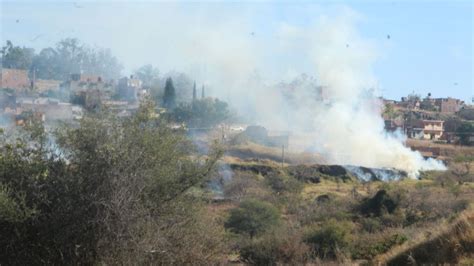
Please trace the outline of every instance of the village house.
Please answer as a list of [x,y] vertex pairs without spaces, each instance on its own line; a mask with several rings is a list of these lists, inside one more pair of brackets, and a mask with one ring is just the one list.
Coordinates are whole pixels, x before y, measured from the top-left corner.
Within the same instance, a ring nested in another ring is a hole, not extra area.
[[434,102],[438,109],[441,113],[454,113],[458,112],[461,108],[463,106],[464,102],[458,99],[456,99],[448,97],[449,98],[440,98],[434,99]]
[[36,114],[37,118],[40,114],[43,122],[52,123],[59,121],[70,121],[74,119],[77,115],[78,111],[77,112],[78,107],[74,107],[72,104],[68,103],[61,102],[57,99],[45,98],[39,98],[31,99],[29,98],[19,99],[17,109],[22,111],[20,113],[31,113]]
[[32,84],[35,91],[41,93],[49,91],[58,91],[60,88],[62,82],[58,80],[53,80],[35,79]]
[[412,138],[432,140],[439,140],[443,137],[444,131],[444,121],[440,120],[416,120],[411,126],[407,127],[407,133],[408,137]]
[[0,88],[6,88],[15,90],[17,92],[22,92],[28,90],[31,86],[30,81],[28,77],[28,72],[27,70],[17,69],[13,69],[1,68],[0,75]]
[[117,90],[120,98],[124,100],[126,100],[130,102],[134,102],[138,100],[140,96],[142,87],[142,81],[138,79],[134,78],[133,74],[129,77],[126,77],[122,78],[118,81]]
[[105,82],[100,75],[77,74],[72,74],[69,80],[65,83],[65,87],[66,87],[72,92],[90,89],[97,89],[103,91],[112,90],[113,86],[112,82]]

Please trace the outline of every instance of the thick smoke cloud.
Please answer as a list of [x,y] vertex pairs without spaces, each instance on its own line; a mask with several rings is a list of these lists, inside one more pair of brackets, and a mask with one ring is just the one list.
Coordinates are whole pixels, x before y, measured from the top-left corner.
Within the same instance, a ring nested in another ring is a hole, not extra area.
[[[272,49],[277,57],[281,53],[294,54],[308,58],[312,66],[312,71],[308,74],[317,78],[303,77],[296,81],[275,85],[275,81],[267,80],[252,68],[257,63],[265,66],[265,59],[258,54],[250,41],[238,40],[236,47],[224,46],[238,52],[223,52],[218,40],[211,41],[212,49],[207,49],[204,57],[211,61],[201,62],[208,66],[207,80],[214,89],[215,95],[229,99],[241,114],[251,115],[255,121],[273,130],[286,130],[291,131],[296,144],[292,148],[310,149],[323,155],[329,163],[380,168],[393,168],[405,171],[412,177],[416,177],[420,170],[443,170],[445,165],[435,160],[426,160],[417,152],[412,151],[403,145],[404,137],[401,133],[391,134],[384,131],[384,124],[380,114],[382,106],[377,97],[377,83],[372,71],[372,67],[377,57],[376,45],[360,36],[355,28],[358,17],[353,11],[345,9],[336,17],[320,16],[312,26],[304,28],[283,24],[279,30],[279,41],[277,49]],[[318,86],[322,87],[322,91],[318,91]]]

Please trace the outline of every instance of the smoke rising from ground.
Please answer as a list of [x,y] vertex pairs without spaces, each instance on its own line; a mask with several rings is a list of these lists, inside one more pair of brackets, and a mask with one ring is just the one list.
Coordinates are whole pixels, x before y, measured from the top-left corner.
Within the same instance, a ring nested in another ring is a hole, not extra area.
[[[312,27],[302,28],[282,24],[279,32],[280,38],[279,47],[273,51],[306,56],[313,66],[313,71],[309,74],[316,77],[315,80],[307,76],[302,76],[298,80],[277,85],[265,79],[257,72],[251,72],[252,61],[262,63],[265,59],[256,54],[249,56],[254,50],[250,50],[251,45],[240,40],[241,47],[235,57],[229,57],[216,46],[206,58],[215,59],[209,67],[214,76],[208,81],[213,88],[219,88],[214,93],[229,100],[243,114],[252,115],[255,121],[275,130],[288,130],[296,137],[303,133],[306,137],[302,148],[312,150],[323,155],[329,163],[348,165],[357,165],[376,168],[393,168],[405,171],[412,177],[416,177],[420,170],[442,170],[446,167],[440,162],[430,159],[426,160],[417,152],[412,151],[403,145],[404,137],[400,132],[393,134],[385,132],[381,113],[382,103],[378,100],[377,83],[371,68],[377,57],[375,44],[360,37],[355,27],[358,17],[353,11],[344,9],[338,17],[319,17]],[[322,85],[322,91],[317,87]]]

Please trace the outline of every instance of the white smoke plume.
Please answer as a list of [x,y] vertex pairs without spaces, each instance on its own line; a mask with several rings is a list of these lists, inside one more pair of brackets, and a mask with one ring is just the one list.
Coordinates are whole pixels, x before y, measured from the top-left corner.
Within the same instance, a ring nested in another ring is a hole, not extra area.
[[[251,64],[241,64],[252,57],[245,54],[232,66],[233,60],[229,60],[225,53],[209,54],[206,58],[219,58],[210,68],[216,68],[217,80],[216,87],[221,88],[225,85],[226,91],[213,92],[230,99],[242,114],[252,114],[253,118],[270,129],[291,131],[296,139],[298,135],[306,136],[303,146],[323,155],[329,163],[348,165],[357,165],[376,168],[393,168],[407,172],[410,177],[416,177],[421,170],[445,170],[443,163],[431,159],[425,160],[420,153],[411,150],[403,145],[404,138],[401,133],[391,134],[384,132],[384,125],[381,115],[382,106],[377,97],[377,83],[371,69],[377,57],[376,45],[360,37],[355,27],[358,15],[349,10],[344,10],[339,17],[320,17],[311,28],[300,28],[288,25],[281,25],[279,47],[273,51],[305,56],[311,60],[313,72],[309,74],[316,77],[315,81],[308,77],[302,77],[300,81],[281,86],[274,86],[262,80],[257,73],[252,73]],[[322,86],[322,101],[314,83]],[[254,75],[245,80],[241,77]],[[219,70],[223,70],[224,75],[220,75]],[[246,43],[245,48],[252,46]]]

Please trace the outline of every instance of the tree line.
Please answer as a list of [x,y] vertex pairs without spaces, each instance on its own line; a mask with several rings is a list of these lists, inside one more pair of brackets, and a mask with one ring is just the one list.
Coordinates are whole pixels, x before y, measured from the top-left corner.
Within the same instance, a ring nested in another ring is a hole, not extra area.
[[23,47],[15,45],[10,41],[6,41],[6,45],[1,48],[1,63],[4,68],[11,68],[28,70],[30,75],[42,79],[46,79],[67,80],[72,73],[92,73],[97,74],[107,79],[111,79],[118,78],[123,68],[116,57],[111,53],[110,49],[98,48],[94,48],[84,44],[76,38],[66,38],[56,43],[55,47],[48,47],[43,49],[37,54],[33,48]]

